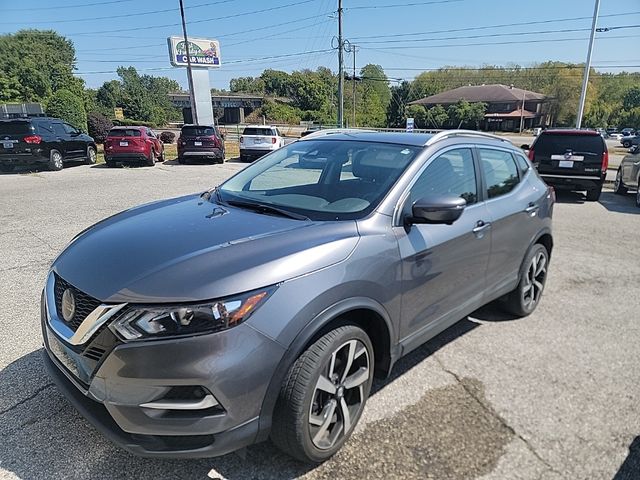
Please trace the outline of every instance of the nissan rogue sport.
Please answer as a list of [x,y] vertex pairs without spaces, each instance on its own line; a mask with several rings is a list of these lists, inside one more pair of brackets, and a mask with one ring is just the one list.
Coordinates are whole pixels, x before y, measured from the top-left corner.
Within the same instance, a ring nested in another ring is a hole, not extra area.
[[[115,443],[138,455],[162,457],[200,457],[220,455],[269,438],[284,451],[305,462],[323,462],[347,441],[364,410],[375,374],[385,377],[397,360],[483,305],[496,299],[516,317],[531,314],[541,300],[553,245],[551,219],[555,196],[519,149],[495,136],[463,131],[447,131],[435,135],[403,133],[313,133],[262,158],[212,190],[143,205],[108,218],[77,235],[53,263],[42,296],[42,327],[46,349],[45,362],[55,382],[80,412]],[[299,167],[299,160],[315,151],[313,166]]]

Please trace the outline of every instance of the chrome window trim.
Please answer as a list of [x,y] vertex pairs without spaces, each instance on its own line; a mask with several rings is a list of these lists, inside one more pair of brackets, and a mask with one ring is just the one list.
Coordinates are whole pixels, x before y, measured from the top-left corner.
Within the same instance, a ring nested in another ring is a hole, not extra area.
[[[421,175],[436,158],[449,151],[453,150],[466,148],[471,150],[473,155],[473,151],[476,145],[471,143],[461,143],[450,145],[435,151],[429,155],[429,157],[421,166],[417,172],[413,174],[413,177],[400,195],[393,210],[392,219],[393,219],[392,224],[395,227],[402,226],[401,216],[402,208],[409,194],[411,189]],[[468,207],[470,208],[483,202],[479,201]],[[476,172],[476,178],[480,173]]]

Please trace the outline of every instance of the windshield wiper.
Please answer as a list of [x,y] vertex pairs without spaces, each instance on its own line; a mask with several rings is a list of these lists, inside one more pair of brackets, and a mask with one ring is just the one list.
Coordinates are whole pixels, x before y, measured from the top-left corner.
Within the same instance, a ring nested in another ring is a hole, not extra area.
[[279,208],[271,205],[253,202],[237,200],[229,200],[224,203],[229,205],[252,210],[260,213],[269,214],[273,214],[298,220],[310,220],[309,218],[303,215]]

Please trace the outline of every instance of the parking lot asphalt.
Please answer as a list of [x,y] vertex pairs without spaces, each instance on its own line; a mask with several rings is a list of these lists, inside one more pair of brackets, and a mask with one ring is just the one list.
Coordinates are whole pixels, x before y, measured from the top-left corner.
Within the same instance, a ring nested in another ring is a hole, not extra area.
[[140,203],[210,188],[244,166],[238,163],[182,166],[171,163],[145,168],[111,169],[78,165],[59,172],[0,175],[0,456],[0,478],[216,478],[237,479],[257,478],[356,479],[366,478],[467,479],[640,479],[640,369],[638,365],[640,338],[640,260],[638,254],[640,210],[634,207],[632,197],[619,197],[605,190],[599,203],[586,203],[580,194],[560,194],[554,217],[555,242],[547,288],[539,309],[528,318],[515,320],[492,305],[479,310],[399,362],[389,379],[377,382],[359,427],[345,448],[324,465],[313,467],[298,464],[267,443],[251,447],[242,454],[194,461],[139,459],[119,449],[94,430],[61,396],[42,369],[39,321],[39,298],[49,263],[76,233],[106,216]]

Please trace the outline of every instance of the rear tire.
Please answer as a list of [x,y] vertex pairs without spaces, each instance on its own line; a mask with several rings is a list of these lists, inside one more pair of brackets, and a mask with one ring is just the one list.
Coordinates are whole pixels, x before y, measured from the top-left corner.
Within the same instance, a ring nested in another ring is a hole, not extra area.
[[601,186],[597,188],[592,190],[588,190],[586,194],[586,200],[589,201],[598,201],[601,195],[602,187],[603,186]]
[[629,141],[624,141],[626,142],[622,142],[624,143],[622,144],[624,148],[630,148],[631,144],[631,142]]
[[628,189],[624,186],[622,179],[622,173],[621,168],[618,168],[614,185],[614,193],[619,195],[623,195],[627,193]]
[[549,262],[549,255],[545,247],[540,244],[535,244],[526,255],[521,269],[519,282],[517,288],[505,296],[503,305],[505,310],[510,313],[519,317],[524,317],[530,315],[536,308],[542,296],[547,276],[547,270]]
[[97,159],[97,154],[95,148],[91,146],[90,145],[87,149],[87,156],[85,162],[86,164],[91,165],[95,164]]
[[49,170],[53,171],[57,171],[62,170],[63,166],[64,167],[62,154],[57,150],[51,150],[48,165]]
[[112,160],[106,160],[105,162],[107,167],[110,168],[115,168],[116,166],[116,162]]
[[147,160],[147,165],[150,166],[154,166],[156,162],[156,155],[154,150],[152,149],[151,148],[149,157]]
[[182,165],[186,164],[186,159],[183,157],[178,157],[177,159],[179,164],[184,164]]
[[348,439],[363,412],[372,384],[374,363],[373,348],[367,333],[355,325],[346,325],[328,332],[309,347],[291,366],[281,388],[274,412],[271,436],[273,443],[286,453],[304,462],[319,463],[325,461],[337,452]]

